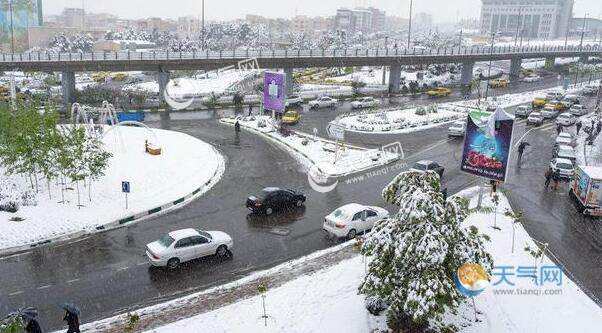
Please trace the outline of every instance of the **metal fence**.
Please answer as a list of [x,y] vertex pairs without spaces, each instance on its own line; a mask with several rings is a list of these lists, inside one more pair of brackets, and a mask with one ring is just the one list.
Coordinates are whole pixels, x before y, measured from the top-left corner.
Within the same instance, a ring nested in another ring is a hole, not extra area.
[[279,58],[283,59],[296,58],[355,58],[434,56],[452,56],[505,55],[540,54],[544,58],[548,53],[552,56],[561,53],[571,53],[575,56],[582,54],[589,54],[602,50],[602,46],[597,44],[589,44],[585,45],[553,46],[480,46],[445,48],[395,48],[373,49],[326,49],[292,50],[235,50],[174,52],[168,51],[151,51],[139,52],[133,51],[99,52],[48,52],[44,51],[20,53],[1,53],[0,62],[56,62],[79,61],[139,61],[170,60],[203,60],[269,58]]

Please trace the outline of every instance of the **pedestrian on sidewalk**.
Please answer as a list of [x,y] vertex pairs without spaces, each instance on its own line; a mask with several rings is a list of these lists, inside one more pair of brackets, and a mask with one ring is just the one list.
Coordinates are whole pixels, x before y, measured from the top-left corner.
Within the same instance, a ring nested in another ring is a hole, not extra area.
[[560,180],[560,175],[559,170],[555,170],[552,175],[552,178],[554,182],[554,191],[556,191],[558,189]]
[[236,121],[235,126],[234,124],[235,132],[236,133],[238,134],[239,133],[241,129],[240,130],[240,125],[239,121]]
[[599,120],[596,126],[596,130],[598,134],[602,131],[602,122],[600,121]]
[[41,327],[40,326],[38,322],[35,318],[31,318],[28,322],[25,328],[25,332],[30,333],[42,333]]
[[65,315],[62,321],[67,321],[68,329],[66,333],[80,333],[80,328],[79,317],[80,313],[79,309],[70,303],[66,303],[61,306],[65,311]]
[[524,141],[520,143],[518,149],[518,163],[519,167],[520,167],[522,160],[522,158],[525,148],[530,145],[528,142]]
[[559,135],[562,131],[562,126],[559,124],[557,124],[556,131],[557,131],[557,135]]
[[252,112],[253,108],[252,105],[249,105],[248,114],[248,116],[252,116]]
[[551,169],[549,167],[545,173],[545,189],[548,189],[552,178],[552,174],[553,174]]
[[582,125],[582,123],[580,119],[576,124],[576,129],[577,135],[579,135]]

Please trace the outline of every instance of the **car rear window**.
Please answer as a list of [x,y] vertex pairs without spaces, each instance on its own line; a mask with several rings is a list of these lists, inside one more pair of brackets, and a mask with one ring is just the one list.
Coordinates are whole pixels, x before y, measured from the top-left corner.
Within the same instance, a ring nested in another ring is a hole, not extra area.
[[562,169],[566,169],[570,170],[573,169],[573,166],[570,164],[560,162],[556,164],[558,168]]
[[160,239],[158,241],[162,246],[166,248],[172,245],[175,240],[170,236],[169,235],[165,235]]
[[428,165],[426,164],[420,163],[416,163],[415,165],[415,169],[420,170],[426,170],[428,169]]
[[197,230],[200,235],[208,239],[212,239],[211,235],[208,233],[204,231],[198,230]]
[[342,209],[337,209],[331,214],[336,218],[347,218],[349,217],[348,212]]

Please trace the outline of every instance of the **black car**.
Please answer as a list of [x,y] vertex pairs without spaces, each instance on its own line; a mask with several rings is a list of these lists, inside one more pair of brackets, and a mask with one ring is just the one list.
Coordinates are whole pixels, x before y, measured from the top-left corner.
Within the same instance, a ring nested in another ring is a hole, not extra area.
[[414,166],[413,165],[412,170],[417,171],[433,171],[439,174],[440,178],[443,178],[444,168],[437,163],[432,161],[426,160],[421,160],[423,161],[416,162]]
[[275,187],[269,187],[262,190],[261,194],[257,196],[249,196],[246,202],[246,207],[254,213],[263,213],[270,216],[274,211],[283,209],[292,206],[302,206],[306,200],[306,196],[301,192],[289,189],[282,189]]

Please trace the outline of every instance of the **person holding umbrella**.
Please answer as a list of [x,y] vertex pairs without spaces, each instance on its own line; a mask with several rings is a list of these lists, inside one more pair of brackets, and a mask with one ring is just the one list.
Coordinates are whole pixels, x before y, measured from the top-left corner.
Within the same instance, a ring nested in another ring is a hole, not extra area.
[[60,306],[66,311],[63,321],[67,321],[68,328],[67,333],[80,333],[80,328],[79,319],[80,311],[74,304],[70,303],[64,303]]

